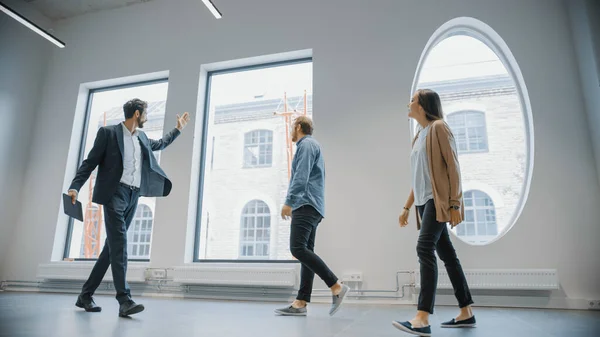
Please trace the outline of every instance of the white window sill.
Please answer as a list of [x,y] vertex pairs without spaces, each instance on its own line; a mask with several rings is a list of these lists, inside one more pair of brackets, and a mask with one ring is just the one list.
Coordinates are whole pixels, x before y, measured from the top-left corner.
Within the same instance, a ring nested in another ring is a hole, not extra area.
[[[39,265],[38,264],[37,274],[37,278],[47,280],[87,280],[96,261],[58,261]],[[145,272],[149,265],[149,262],[128,262],[127,279],[128,282],[146,282]],[[104,278],[105,281],[112,281],[112,274],[110,266]]]
[[251,264],[245,263],[207,263],[192,263],[175,267],[172,272],[173,281],[182,284],[227,285],[250,286],[293,287],[297,284],[299,264],[295,263],[255,263]]

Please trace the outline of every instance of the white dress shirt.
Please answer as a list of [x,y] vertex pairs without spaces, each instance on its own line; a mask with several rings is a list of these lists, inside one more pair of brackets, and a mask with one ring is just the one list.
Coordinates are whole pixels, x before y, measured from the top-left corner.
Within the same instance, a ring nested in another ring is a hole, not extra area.
[[427,135],[430,129],[430,124],[420,131],[412,149],[411,156],[412,182],[414,195],[415,205],[420,206],[424,205],[431,199],[433,199],[432,183],[430,178],[429,163],[426,146]]
[[122,122],[123,132],[123,143],[124,147],[123,160],[123,173],[120,182],[130,186],[133,186],[139,188],[141,184],[141,177],[142,161],[143,157],[141,153],[141,148],[138,136],[139,132],[137,130],[132,134],[126,126]]

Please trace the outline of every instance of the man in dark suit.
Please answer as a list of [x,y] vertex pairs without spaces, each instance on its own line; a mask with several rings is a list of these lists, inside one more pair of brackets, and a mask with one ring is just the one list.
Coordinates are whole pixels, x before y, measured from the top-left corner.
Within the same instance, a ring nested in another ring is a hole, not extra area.
[[124,317],[144,311],[144,305],[136,304],[131,298],[130,289],[126,281],[127,261],[127,231],[135,215],[139,196],[156,197],[166,196],[171,192],[172,184],[158,164],[152,151],[163,150],[178,137],[190,118],[187,112],[182,116],[177,115],[177,126],[160,140],[149,139],[141,129],[147,120],[147,102],[136,98],[126,102],[123,106],[125,121],[116,125],[103,127],[99,129],[92,149],[78,170],[69,188],[68,193],[75,204],[79,190],[97,166],[98,170],[92,202],[103,205],[107,239],[103,249],[94,266],[90,275],[77,299],[76,306],[91,312],[101,311],[101,307],[97,306],[92,297],[103,278],[110,264],[115,288],[117,292],[116,297],[120,305],[119,316]]

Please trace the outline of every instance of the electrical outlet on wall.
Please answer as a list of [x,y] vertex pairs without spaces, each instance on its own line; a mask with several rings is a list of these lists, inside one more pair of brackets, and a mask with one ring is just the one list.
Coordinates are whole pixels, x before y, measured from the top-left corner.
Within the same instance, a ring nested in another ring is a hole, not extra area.
[[600,300],[589,300],[588,303],[588,308],[592,310],[600,310]]
[[343,274],[342,279],[342,281],[347,282],[362,282],[363,280],[362,272],[351,272]]
[[146,278],[151,279],[166,279],[167,277],[167,270],[165,269],[147,269],[146,274]]

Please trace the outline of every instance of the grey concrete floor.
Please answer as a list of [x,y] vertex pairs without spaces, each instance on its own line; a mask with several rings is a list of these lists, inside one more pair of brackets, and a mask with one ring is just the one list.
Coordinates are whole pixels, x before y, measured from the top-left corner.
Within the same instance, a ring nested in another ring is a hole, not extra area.
[[[73,305],[77,296],[68,294],[28,293],[0,292],[0,337],[77,337],[116,336],[141,337],[216,336],[220,337],[241,336],[279,337],[312,336],[318,337],[345,336],[351,337],[409,336],[391,326],[392,320],[409,320],[414,314],[416,306],[346,304],[333,318],[328,315],[328,304],[310,304],[308,317],[283,317],[272,314],[274,309],[282,306],[286,303],[270,303],[198,300],[192,299],[146,298],[136,297],[136,301],[145,305],[147,310],[128,319],[118,317],[118,306],[113,296],[96,296],[96,302],[104,309],[99,313],[87,313]],[[591,311],[473,308],[479,325],[473,329],[439,329],[439,323],[455,316],[458,309],[451,307],[438,307],[431,319],[433,336],[491,336],[505,337],[538,336],[600,336],[600,311]]]

